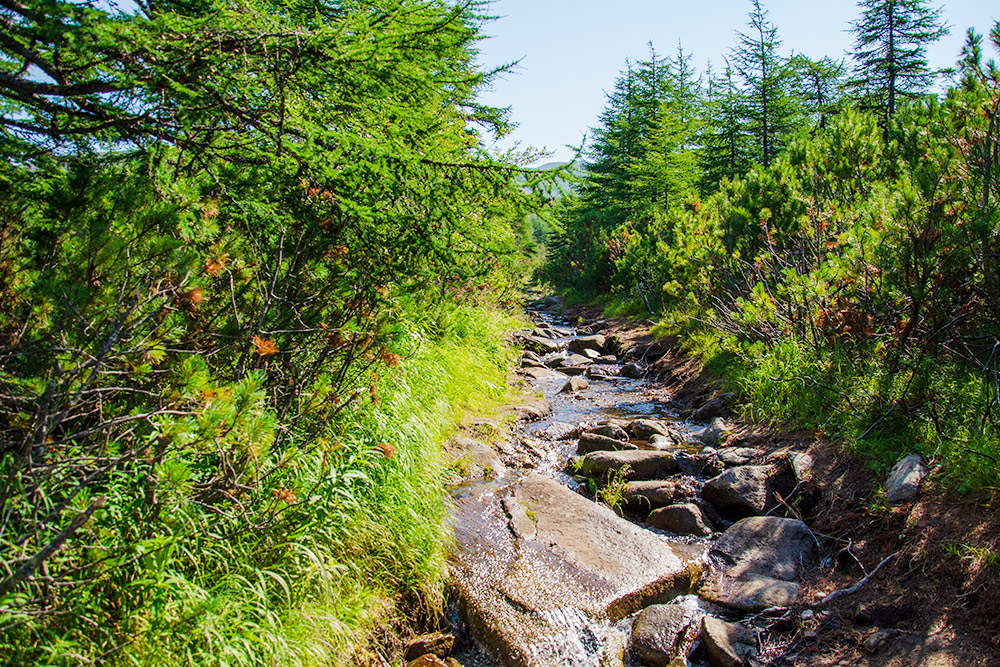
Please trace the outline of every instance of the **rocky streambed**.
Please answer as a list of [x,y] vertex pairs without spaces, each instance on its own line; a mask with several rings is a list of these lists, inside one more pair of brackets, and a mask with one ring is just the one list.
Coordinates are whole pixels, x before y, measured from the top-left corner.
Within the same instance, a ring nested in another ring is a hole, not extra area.
[[[808,526],[784,514],[810,473],[811,459],[806,453],[789,449],[769,452],[732,436],[726,418],[732,396],[715,396],[687,414],[676,414],[660,387],[644,378],[648,370],[618,338],[604,335],[601,320],[573,327],[553,314],[555,300],[534,303],[535,329],[516,334],[524,349],[521,373],[538,398],[520,409],[521,424],[511,437],[494,440],[461,438],[450,443],[451,454],[464,464],[465,479],[453,489],[456,543],[451,566],[451,588],[461,626],[474,639],[448,659],[466,665],[505,665],[509,667],[659,665],[750,665],[768,662],[767,631],[797,598],[803,570],[817,565],[818,545]],[[427,654],[422,665],[439,659]]]

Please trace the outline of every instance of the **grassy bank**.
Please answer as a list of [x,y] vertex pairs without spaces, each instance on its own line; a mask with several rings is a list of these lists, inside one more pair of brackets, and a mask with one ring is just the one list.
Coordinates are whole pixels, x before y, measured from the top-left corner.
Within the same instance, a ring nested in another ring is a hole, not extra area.
[[[52,569],[88,562],[100,581],[72,588],[62,602],[66,613],[19,617],[7,598],[0,644],[5,664],[242,665],[310,665],[347,663],[355,652],[364,652],[369,633],[420,607],[429,614],[440,613],[445,553],[450,534],[443,498],[443,481],[448,471],[439,446],[463,412],[480,409],[504,397],[511,352],[499,342],[514,323],[508,315],[488,308],[449,306],[427,321],[406,323],[399,363],[384,371],[341,415],[317,444],[285,450],[279,463],[267,451],[259,451],[255,466],[275,473],[256,477],[250,490],[221,505],[230,516],[207,521],[208,513],[190,485],[190,469],[181,459],[162,461],[156,471],[163,510],[140,526],[126,524],[134,505],[135,476],[123,473],[105,485],[106,507],[94,513],[79,541],[87,544],[100,539],[117,568],[99,568],[100,558],[76,547]],[[267,507],[252,517],[238,516],[241,503],[252,503],[252,496],[264,497]],[[261,407],[256,424],[279,424],[273,410]],[[229,386],[213,391],[254,394],[254,388]],[[114,545],[132,539],[135,546],[118,555]],[[413,609],[396,608],[404,599]]]

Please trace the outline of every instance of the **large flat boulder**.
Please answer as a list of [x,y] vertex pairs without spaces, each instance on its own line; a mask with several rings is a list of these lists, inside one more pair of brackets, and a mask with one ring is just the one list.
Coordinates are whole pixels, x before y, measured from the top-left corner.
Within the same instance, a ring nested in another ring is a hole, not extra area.
[[774,607],[787,607],[795,601],[800,589],[793,580],[798,578],[813,559],[817,549],[814,536],[806,525],[798,520],[776,517],[751,517],[738,522],[729,528],[713,546],[710,556],[720,566],[706,582],[699,593],[705,599],[740,611],[751,611]]
[[584,336],[573,339],[569,343],[569,348],[571,352],[579,354],[584,354],[585,350],[590,349],[597,351],[602,351],[606,340],[604,335],[596,335]]
[[456,544],[451,566],[451,582],[462,616],[473,632],[508,667],[551,667],[566,665],[595,665],[614,642],[608,625],[648,605],[667,601],[691,589],[701,576],[704,560],[703,547],[672,542],[625,520],[606,507],[597,504],[543,476],[531,474],[495,496],[467,497],[456,500]]
[[580,435],[577,448],[577,455],[584,455],[592,452],[605,451],[636,450],[638,447],[630,442],[625,440],[620,440],[595,433],[584,433]]

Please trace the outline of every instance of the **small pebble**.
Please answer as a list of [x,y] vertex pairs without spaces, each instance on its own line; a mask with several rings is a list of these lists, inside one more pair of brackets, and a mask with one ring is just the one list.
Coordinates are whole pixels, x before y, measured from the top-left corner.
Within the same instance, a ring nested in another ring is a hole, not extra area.
[[801,613],[800,618],[805,621],[811,620],[816,614],[811,610],[806,610]]

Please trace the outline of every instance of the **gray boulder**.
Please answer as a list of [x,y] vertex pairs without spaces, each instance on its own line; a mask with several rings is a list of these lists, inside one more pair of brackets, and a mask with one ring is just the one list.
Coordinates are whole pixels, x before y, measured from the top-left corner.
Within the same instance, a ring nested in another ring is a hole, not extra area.
[[714,617],[705,615],[702,620],[701,639],[712,667],[743,667],[754,654],[756,642],[753,631],[741,624],[726,622]]
[[751,517],[738,522],[725,531],[712,548],[712,555],[721,559],[728,564],[727,575],[737,577],[746,574],[755,574],[790,581],[799,577],[815,556],[817,549],[816,540],[809,528],[801,521],[779,517]]
[[711,420],[707,427],[700,431],[695,433],[695,437],[703,444],[710,447],[717,447],[723,441],[730,431],[730,427],[724,419],[718,417]]
[[619,376],[619,366],[595,363],[587,367],[586,372],[586,376],[592,379],[606,379]]
[[699,595],[706,600],[739,611],[758,611],[774,607],[787,607],[794,603],[799,594],[799,586],[794,582],[776,579],[760,575],[746,574],[738,578],[729,578],[722,574],[717,574],[709,578],[699,591]]
[[637,440],[644,440],[649,441],[655,435],[670,436],[670,429],[666,423],[660,420],[644,419],[639,419],[634,421],[630,424],[629,429]]
[[592,359],[586,356],[579,354],[572,354],[562,360],[561,366],[587,366],[593,363]]
[[589,432],[618,440],[625,441],[631,440],[629,434],[622,427],[617,424],[609,423],[590,429]]
[[886,499],[888,503],[893,504],[902,503],[915,497],[919,491],[922,480],[927,474],[927,469],[922,465],[920,454],[912,454],[897,462],[891,470],[886,487]]
[[585,379],[581,377],[571,377],[561,389],[559,393],[569,393],[578,392],[589,388],[589,382]]
[[627,441],[619,440],[594,433],[584,433],[580,435],[576,452],[579,456],[595,452],[605,452],[627,450],[636,450],[637,446]]
[[643,480],[627,482],[623,490],[623,502],[626,508],[635,511],[648,511],[674,504],[681,500],[696,497],[702,486],[700,481],[692,477],[675,478],[665,480]]
[[569,348],[571,352],[583,354],[585,350],[590,349],[598,351],[602,351],[604,347],[606,338],[602,335],[592,335],[579,337],[574,339],[569,342]]
[[543,429],[533,432],[535,436],[542,440],[557,441],[571,439],[579,436],[580,432],[580,428],[576,425],[560,422],[552,422]]
[[701,508],[693,503],[682,503],[668,506],[655,510],[649,514],[645,522],[647,527],[660,529],[682,535],[691,535],[701,537],[710,536],[714,531],[709,525]]
[[581,464],[581,471],[584,475],[596,478],[602,478],[615,473],[623,467],[628,466],[629,470],[625,477],[628,480],[644,480],[665,478],[680,472],[680,466],[675,453],[639,450],[627,450],[623,451],[598,451],[587,454]]
[[773,466],[739,466],[725,471],[705,484],[703,491],[703,497],[723,513],[739,516],[759,515],[767,511],[773,502],[770,479],[777,471]]
[[445,443],[444,450],[456,463],[456,467],[462,475],[463,481],[490,479],[502,476],[507,472],[507,468],[502,462],[494,449],[484,443],[465,437],[456,437]]
[[620,374],[624,377],[634,379],[640,379],[644,376],[645,370],[642,366],[635,362],[630,362],[623,365]]
[[671,664],[673,660],[683,659],[690,651],[694,642],[698,635],[702,619],[711,607],[694,596],[682,596],[668,604],[659,604],[650,606],[642,610],[633,623],[629,649],[644,664],[653,667],[664,667]]
[[[462,619],[489,651],[502,655],[508,667],[555,667],[568,664],[597,665],[610,647],[612,656],[620,653],[613,645],[618,632],[601,630],[593,620],[614,623],[652,603],[688,590],[703,568],[703,549],[670,541],[633,524],[543,475],[529,475],[504,491],[499,499],[493,496],[460,498],[456,503],[454,557],[450,559],[451,583]],[[573,655],[579,662],[567,663],[566,655]]]

